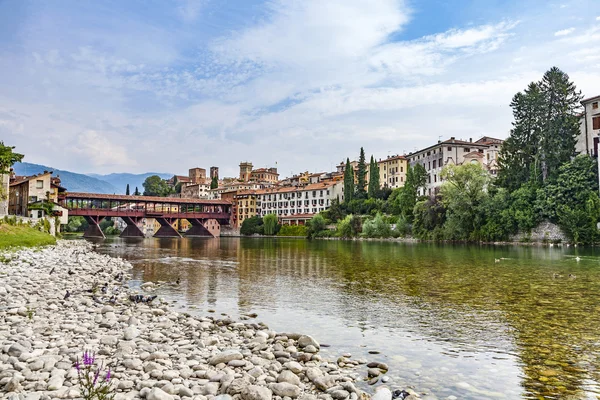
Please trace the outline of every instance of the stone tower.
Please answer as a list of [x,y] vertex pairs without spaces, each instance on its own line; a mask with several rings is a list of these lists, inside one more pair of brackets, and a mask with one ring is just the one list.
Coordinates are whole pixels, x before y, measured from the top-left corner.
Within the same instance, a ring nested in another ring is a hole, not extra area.
[[241,162],[239,166],[240,166],[240,174],[239,179],[245,182],[249,181],[253,167],[253,164],[250,162]]

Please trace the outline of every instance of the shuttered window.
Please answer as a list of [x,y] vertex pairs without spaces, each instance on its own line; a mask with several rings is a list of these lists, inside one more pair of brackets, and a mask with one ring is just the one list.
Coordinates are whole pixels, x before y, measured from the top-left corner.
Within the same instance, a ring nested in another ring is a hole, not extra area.
[[596,117],[593,117],[593,130],[600,129],[600,116]]

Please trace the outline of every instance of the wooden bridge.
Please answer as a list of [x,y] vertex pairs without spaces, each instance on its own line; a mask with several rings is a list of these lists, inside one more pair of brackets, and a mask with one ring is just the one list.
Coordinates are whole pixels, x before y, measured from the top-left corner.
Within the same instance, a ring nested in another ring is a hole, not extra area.
[[186,232],[186,236],[214,236],[207,227],[207,221],[214,220],[220,225],[229,225],[231,215],[231,205],[229,201],[143,196],[114,195],[89,193],[67,193],[59,198],[59,204],[68,210],[70,216],[83,216],[90,225],[85,232],[83,237],[105,237],[98,224],[106,217],[121,217],[127,225],[126,229],[121,233],[121,237],[145,237],[138,224],[143,218],[153,218],[162,226],[153,236],[157,237],[181,237],[180,233],[172,226],[177,220],[186,219],[193,226]]

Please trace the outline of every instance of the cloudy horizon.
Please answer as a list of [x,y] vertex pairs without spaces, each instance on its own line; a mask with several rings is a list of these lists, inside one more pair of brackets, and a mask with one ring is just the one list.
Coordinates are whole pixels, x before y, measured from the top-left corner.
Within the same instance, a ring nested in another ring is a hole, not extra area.
[[209,0],[67,2],[0,2],[0,139],[26,155],[24,161],[82,173],[95,173],[164,171],[180,174],[193,167],[219,166],[222,176],[237,176],[239,161],[252,161],[255,167],[278,166],[281,177],[304,171],[329,171],[347,157],[357,158],[360,147],[377,158],[407,153],[453,136],[467,140],[487,136],[507,138],[512,122],[510,99],[554,65],[567,72],[586,98],[600,94],[600,19],[591,0],[549,2],[506,0],[475,1],[439,0],[408,1],[390,0],[217,1]]

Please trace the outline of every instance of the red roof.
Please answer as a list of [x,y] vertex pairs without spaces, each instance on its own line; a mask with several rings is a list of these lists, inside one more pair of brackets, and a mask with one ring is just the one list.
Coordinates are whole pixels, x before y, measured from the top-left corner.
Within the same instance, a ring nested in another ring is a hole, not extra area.
[[600,95],[598,95],[593,97],[592,97],[582,100],[581,103],[584,104],[591,101],[596,100],[600,100]]

